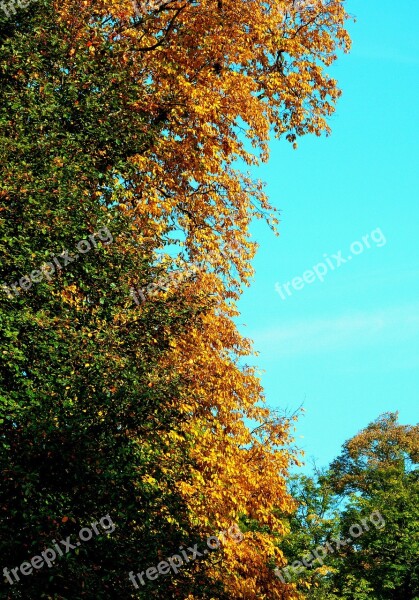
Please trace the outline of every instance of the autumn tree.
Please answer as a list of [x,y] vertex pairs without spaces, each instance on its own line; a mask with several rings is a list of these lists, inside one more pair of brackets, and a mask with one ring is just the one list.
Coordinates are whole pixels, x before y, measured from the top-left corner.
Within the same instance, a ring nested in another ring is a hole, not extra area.
[[[242,599],[295,597],[295,586],[281,584],[273,570],[285,560],[278,543],[287,531],[280,514],[294,505],[285,484],[289,466],[296,458],[289,448],[292,420],[272,413],[266,406],[256,370],[243,366],[252,344],[240,336],[234,324],[235,303],[252,273],[250,260],[255,250],[248,228],[254,216],[277,222],[261,184],[239,169],[238,164],[254,165],[267,158],[271,133],[295,143],[298,136],[329,131],[327,120],[340,93],[327,71],[338,50],[350,47],[341,0],[320,3],[170,0],[138,10],[128,1],[37,1],[11,15],[0,14],[0,82],[4,103],[0,111],[1,159],[2,289],[2,465],[7,477],[2,499],[2,557],[17,564],[49,539],[104,511],[115,514],[116,532],[93,541],[46,573],[41,571],[7,592],[13,598],[45,594],[51,598],[150,597]],[[155,564],[183,543],[202,538],[238,522],[246,537],[240,545],[226,539],[218,559],[213,555],[136,592],[129,583],[126,572]],[[128,292],[169,273],[172,285],[160,287],[137,307]],[[96,244],[63,269],[50,261],[92,235]],[[33,286],[24,276],[49,262],[57,267]],[[179,279],[193,265],[193,275]]]

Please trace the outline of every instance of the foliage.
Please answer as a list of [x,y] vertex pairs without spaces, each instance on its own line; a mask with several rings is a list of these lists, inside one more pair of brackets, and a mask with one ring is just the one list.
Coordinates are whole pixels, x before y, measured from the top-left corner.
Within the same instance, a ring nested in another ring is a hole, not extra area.
[[[416,600],[419,596],[419,513],[418,509],[419,491],[418,467],[419,461],[419,427],[399,425],[395,412],[382,415],[365,429],[344,444],[342,453],[325,472],[319,473],[314,480],[307,477],[300,478],[293,490],[300,507],[291,522],[291,536],[283,542],[283,549],[290,563],[309,551],[334,539],[352,540],[340,547],[336,553],[329,553],[324,560],[326,567],[321,568],[318,563],[314,569],[304,571],[300,578],[300,589],[311,586],[306,598],[314,599],[321,598],[357,600]],[[361,526],[362,534],[353,537],[351,527],[357,524]],[[371,524],[371,516],[377,511],[377,515]]]
[[[236,168],[239,160],[250,166],[266,158],[270,130],[294,143],[297,136],[329,130],[326,122],[340,93],[325,69],[335,58],[336,49],[350,47],[344,24],[347,16],[340,1],[295,8],[293,2],[169,1],[138,15],[129,1],[103,2],[37,0],[8,18],[0,13],[0,85],[3,101],[0,111],[1,171],[0,196],[0,280],[8,286],[0,294],[1,359],[0,372],[0,461],[5,480],[0,493],[0,555],[4,566],[16,567],[56,539],[62,539],[109,512],[116,525],[115,533],[96,537],[49,569],[40,570],[6,590],[7,598],[86,599],[116,597],[211,599],[295,598],[295,585],[282,585],[273,573],[274,565],[285,563],[278,542],[287,533],[281,515],[292,510],[293,503],[285,484],[289,466],[297,460],[290,446],[293,420],[266,408],[257,372],[242,363],[251,352],[251,343],[239,335],[233,322],[242,285],[249,282],[254,245],[248,227],[254,215],[276,221],[261,184]],[[175,553],[181,544],[192,544],[238,521],[246,536],[241,545],[225,541],[220,552],[185,566],[176,577],[161,577],[135,592],[128,577]],[[132,285],[143,287],[169,272],[173,282],[191,262],[198,268],[180,286],[158,289],[136,308],[128,293]],[[56,258],[66,249],[75,259],[29,286],[26,276]],[[86,252],[74,249],[99,231],[109,232]]]
[[[172,437],[186,416],[177,404],[183,385],[179,374],[160,365],[173,339],[192,324],[204,307],[203,301],[189,297],[187,305],[178,294],[136,308],[128,293],[132,283],[147,283],[160,275],[151,251],[132,222],[118,207],[133,170],[128,159],[150,140],[150,132],[139,137],[136,120],[128,108],[111,117],[103,99],[120,106],[119,93],[132,94],[133,84],[119,71],[102,68],[97,74],[82,62],[66,76],[66,85],[60,85],[65,47],[54,11],[46,8],[23,23],[2,44],[2,88],[4,103],[0,109],[1,155],[1,280],[9,285],[50,261],[56,271],[27,290],[2,290],[0,299],[1,339],[0,397],[1,401],[1,465],[4,478],[0,494],[1,566],[14,567],[51,545],[51,539],[61,539],[109,513],[117,527],[114,534],[95,538],[52,568],[40,570],[7,590],[9,598],[107,598],[113,595],[129,597],[133,589],[126,573],[158,561],[160,550],[201,535],[191,523],[183,499],[172,490],[180,472],[187,482],[190,463],[187,438],[174,445]],[[82,255],[76,244],[101,230],[102,242],[96,234],[96,245]],[[159,594],[168,597],[174,593],[172,582],[162,578]],[[101,87],[103,94],[100,98],[85,83],[95,74],[92,85]],[[67,265],[60,255],[64,249],[75,259]],[[29,36],[29,21],[35,25]],[[61,269],[52,260],[57,256]]]

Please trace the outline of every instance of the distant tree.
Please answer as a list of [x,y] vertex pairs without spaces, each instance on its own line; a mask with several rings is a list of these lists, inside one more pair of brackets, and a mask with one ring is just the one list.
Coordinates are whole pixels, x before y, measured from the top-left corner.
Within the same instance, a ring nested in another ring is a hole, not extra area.
[[419,596],[419,426],[407,426],[399,424],[397,413],[386,413],[345,444],[341,456],[334,461],[327,476],[328,481],[338,495],[348,500],[348,506],[342,514],[341,527],[345,536],[353,523],[361,523],[374,511],[379,511],[385,521],[385,527],[371,527],[358,538],[353,547],[349,546],[344,552],[340,573],[342,577],[340,586],[350,574],[355,579],[365,579],[373,590],[371,597],[381,600],[417,600]]
[[[293,578],[302,593],[311,600],[323,599],[332,600],[417,600],[419,595],[419,426],[399,425],[397,413],[389,413],[382,416],[344,444],[342,453],[325,472],[318,473],[314,478],[298,476],[290,489],[298,504],[298,510],[290,520],[291,534],[281,545],[290,564],[320,546],[326,547],[326,554],[322,561],[313,561],[311,567],[292,572]],[[328,542],[333,550],[327,547]]]

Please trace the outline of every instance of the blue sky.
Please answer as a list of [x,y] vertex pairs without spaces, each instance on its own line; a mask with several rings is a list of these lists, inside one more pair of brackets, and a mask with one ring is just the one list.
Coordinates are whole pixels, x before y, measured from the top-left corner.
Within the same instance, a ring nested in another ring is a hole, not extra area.
[[[297,425],[296,439],[309,461],[314,457],[319,466],[326,466],[340,451],[341,445],[383,412],[399,410],[401,423],[416,423],[419,419],[419,280],[418,124],[417,95],[419,89],[419,39],[417,35],[418,0],[402,0],[398,4],[387,0],[348,0],[346,9],[358,19],[350,28],[354,46],[350,54],[342,56],[332,69],[344,93],[331,120],[332,134],[329,138],[306,137],[301,139],[297,152],[285,141],[272,141],[270,162],[259,169],[256,175],[266,181],[271,202],[281,211],[280,238],[275,237],[262,222],[255,223],[252,231],[260,247],[254,262],[256,272],[252,287],[246,290],[239,304],[241,315],[238,321],[241,332],[254,340],[255,349],[260,352],[255,362],[264,371],[262,379],[270,407],[292,410],[303,404],[306,412]],[[291,295],[282,300],[274,285],[291,281],[327,258],[330,262],[323,282],[297,282]],[[331,258],[340,251],[347,262],[336,267],[337,258]],[[368,234],[369,249],[361,239]]]

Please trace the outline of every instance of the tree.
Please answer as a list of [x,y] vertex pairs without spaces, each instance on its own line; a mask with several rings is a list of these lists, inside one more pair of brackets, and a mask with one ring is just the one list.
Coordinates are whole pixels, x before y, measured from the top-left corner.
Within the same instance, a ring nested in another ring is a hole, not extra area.
[[[0,109],[1,163],[0,220],[1,283],[0,306],[1,331],[0,400],[0,462],[4,479],[0,491],[1,567],[14,568],[69,535],[76,536],[80,528],[109,514],[116,531],[99,535],[61,559],[50,569],[45,567],[13,583],[4,580],[7,597],[93,598],[128,597],[135,592],[127,573],[158,561],[162,547],[178,545],[185,537],[199,539],[200,532],[191,523],[181,497],[173,492],[174,477],[189,481],[188,439],[172,440],[186,416],[176,402],[183,384],[178,374],[160,365],[174,338],[191,325],[205,306],[198,293],[185,304],[180,293],[136,307],[129,288],[139,282],[145,285],[161,276],[162,268],[154,264],[153,248],[142,241],[143,234],[120,207],[130,182],[130,157],[148,145],[158,125],[148,120],[148,131],[140,133],[146,118],[133,115],[120,102],[121,89],[127,100],[135,84],[103,57],[100,65],[81,60],[68,72],[63,67],[68,50],[55,10],[50,3],[19,12],[15,20],[2,23],[1,85],[4,101]],[[163,578],[157,591],[163,598],[175,594],[172,582]]]
[[[337,49],[349,49],[349,37],[344,27],[347,15],[340,0],[295,7],[291,0],[284,2],[189,1],[169,0],[139,16],[129,2],[83,2],[74,11],[74,0],[59,4],[60,24],[67,48],[62,67],[64,79],[81,60],[98,69],[113,65],[135,81],[134,94],[126,97],[122,88],[121,97],[135,119],[146,115],[145,129],[150,121],[164,128],[164,135],[158,136],[149,148],[132,157],[135,172],[124,203],[147,237],[166,223],[178,229],[177,245],[185,259],[213,269],[227,279],[229,292],[237,296],[239,283],[247,280],[252,272],[249,262],[255,246],[250,239],[248,227],[254,216],[260,217],[272,211],[260,182],[254,182],[237,168],[238,160],[250,166],[268,158],[268,142],[271,132],[286,136],[293,143],[300,134],[329,132],[327,121],[340,94],[336,82],[324,69],[335,60]],[[95,82],[88,78],[89,90],[96,90]]]
[[324,547],[327,551],[321,562],[314,562],[312,567],[296,573],[294,579],[302,591],[308,582],[310,589],[306,596],[311,599],[323,598],[341,600],[416,600],[419,596],[418,564],[419,552],[418,538],[419,526],[418,496],[419,492],[418,467],[419,427],[398,424],[398,413],[386,413],[344,444],[341,454],[326,471],[319,473],[314,480],[305,476],[299,479],[299,486],[292,489],[300,508],[291,522],[292,535],[282,544],[289,563],[320,546]]
[[[274,564],[285,560],[276,542],[286,533],[277,512],[293,506],[284,481],[295,456],[289,448],[292,420],[275,415],[266,407],[256,371],[240,364],[251,351],[251,343],[239,336],[232,319],[237,313],[234,303],[253,271],[249,261],[256,249],[248,231],[252,218],[272,211],[261,185],[236,167],[239,159],[250,165],[266,159],[270,130],[294,143],[299,134],[328,132],[327,120],[340,93],[324,69],[350,43],[343,25],[347,16],[340,1],[294,8],[293,2],[164,2],[143,14],[128,2],[40,1],[0,16],[0,83],[5,102],[0,109],[1,163],[1,281],[5,283],[0,300],[2,337],[0,377],[2,466],[7,478],[0,497],[3,564],[17,566],[55,536],[62,538],[91,519],[114,514],[115,531],[92,540],[49,570],[40,570],[8,589],[8,597],[97,598],[115,597],[200,598],[293,598],[294,585],[282,585],[273,574]],[[244,544],[225,543],[219,554],[189,564],[176,576],[148,582],[137,592],[126,575],[157,563],[184,543],[198,541],[239,521],[245,533]],[[135,307],[129,292],[171,274],[172,285],[158,287]],[[173,284],[191,263],[195,271],[180,284]]]
[[373,593],[378,600],[414,600],[419,597],[419,512],[418,508],[419,494],[419,426],[406,426],[399,424],[397,413],[386,413],[345,444],[341,456],[332,463],[329,476],[330,481],[338,494],[347,496],[351,501],[343,515],[342,526],[344,532],[348,531],[352,523],[357,523],[375,511],[379,511],[385,523],[378,528],[371,527],[369,531],[365,531],[356,543],[357,551],[347,550],[341,574],[351,573],[355,577],[363,577],[373,589]]

